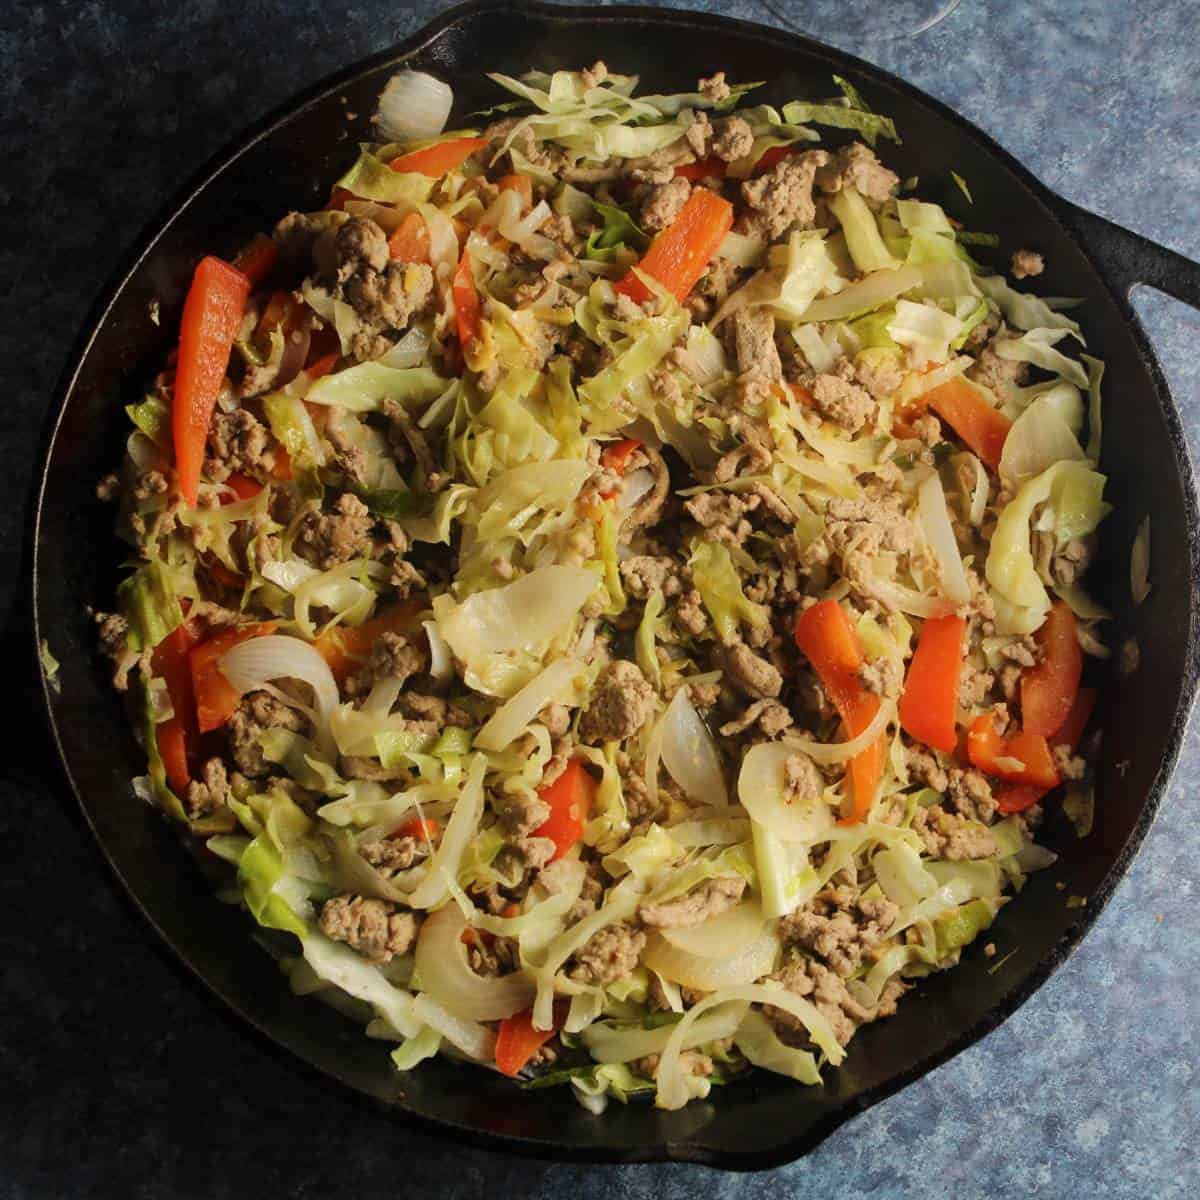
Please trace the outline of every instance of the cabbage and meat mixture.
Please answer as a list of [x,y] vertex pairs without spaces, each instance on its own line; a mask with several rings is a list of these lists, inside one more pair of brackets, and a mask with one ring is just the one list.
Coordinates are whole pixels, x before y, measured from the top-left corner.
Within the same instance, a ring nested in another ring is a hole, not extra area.
[[382,96],[377,131],[318,212],[290,212],[230,261],[209,256],[197,265],[172,354],[139,404],[121,471],[103,480],[131,560],[113,612],[95,615],[150,763],[134,789],[189,832],[225,899],[247,908],[298,994],[314,993],[363,1025],[402,1072],[439,1053],[496,1069],[532,1087],[567,1082],[590,1109],[644,1091],[673,1109],[756,1066],[815,1085],[861,1027],[888,1016],[923,975],[998,953],[989,930],[1009,896],[1055,856],[1034,841],[1045,810],[1087,832],[1091,819],[1088,658],[1105,658],[1100,609],[1082,583],[1106,507],[1099,465],[1101,361],[1088,356],[1069,303],[1013,287],[1045,264],[1025,247],[997,270],[995,234],[971,231],[965,181],[944,186],[955,220],[877,155],[896,130],[841,80],[839,97],[766,106],[717,72],[683,95],[638,94],[636,78],[590,69],[491,77],[510,97],[447,133],[451,91],[427,74],[400,73]]

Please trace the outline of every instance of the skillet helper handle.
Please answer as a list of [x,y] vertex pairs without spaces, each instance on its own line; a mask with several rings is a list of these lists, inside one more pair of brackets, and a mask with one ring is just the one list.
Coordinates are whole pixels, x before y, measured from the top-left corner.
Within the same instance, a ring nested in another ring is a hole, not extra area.
[[1143,236],[1068,202],[1063,202],[1063,217],[1104,266],[1112,281],[1124,296],[1137,284],[1148,285],[1200,310],[1200,264]]

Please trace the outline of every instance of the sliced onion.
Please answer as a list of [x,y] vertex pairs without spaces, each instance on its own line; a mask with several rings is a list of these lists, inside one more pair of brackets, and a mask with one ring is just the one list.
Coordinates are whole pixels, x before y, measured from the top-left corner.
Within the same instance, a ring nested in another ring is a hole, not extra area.
[[435,273],[439,278],[448,279],[457,267],[459,256],[459,244],[453,225],[444,212],[430,204],[424,203],[418,205],[418,211],[425,222],[429,237],[429,257]]
[[[537,232],[551,214],[550,206],[543,200],[522,218],[517,219],[511,207],[503,213],[498,223],[499,231],[504,237],[518,245],[527,254],[534,258],[551,261],[559,255],[559,247],[555,242]],[[517,197],[515,190],[509,189],[508,194]]]
[[986,511],[989,489],[986,469],[975,454],[964,452],[953,456],[951,463],[956,469],[961,466],[970,466],[974,472],[974,482],[970,496],[963,498],[968,500],[966,518],[972,526],[978,528],[981,524]]
[[437,850],[430,862],[428,874],[409,897],[410,907],[430,909],[442,903],[450,894],[449,881],[455,881],[464,851],[477,830],[484,806],[483,777],[486,764],[483,755],[474,755],[462,791],[448,822]]
[[439,1034],[447,1041],[472,1060],[485,1063],[494,1061],[496,1033],[478,1022],[458,1017],[448,1011],[427,994],[419,994],[413,1004],[414,1016]]
[[[656,1029],[622,1028],[614,1026],[607,1022],[599,1022],[582,1032],[582,1039],[594,1061],[601,1063],[614,1063],[627,1062],[663,1051],[670,1039],[674,1026],[661,1026]],[[694,1023],[681,1048],[688,1049],[731,1036],[740,1025],[746,1010],[744,1005],[736,1003],[709,1014]]]
[[653,489],[655,482],[654,473],[647,468],[639,468],[623,478],[616,502],[617,511],[622,514],[631,510]]
[[436,621],[428,620],[422,623],[428,642],[430,654],[430,664],[429,673],[433,679],[443,684],[453,678],[454,672],[452,658],[449,647],[441,633]]
[[316,708],[317,743],[323,755],[332,760],[335,750],[329,721],[339,702],[337,685],[327,662],[309,642],[285,635],[267,635],[246,640],[225,653],[219,661],[219,669],[236,689],[243,693],[258,689],[268,690],[279,696],[277,690],[268,686],[275,679],[296,679],[309,684],[313,689]]
[[582,670],[583,664],[574,658],[561,658],[552,663],[532,679],[514,695],[502,704],[479,731],[473,743],[483,750],[500,751],[516,739],[549,703],[561,701],[569,686]]
[[958,546],[948,514],[946,501],[939,474],[934,470],[922,483],[918,491],[918,508],[921,525],[926,541],[938,563],[942,587],[947,598],[957,605],[964,605],[970,602],[970,589]]
[[788,736],[778,744],[788,748],[790,752],[800,751],[819,763],[833,764],[847,761],[865,750],[884,733],[888,725],[896,717],[896,701],[886,698],[881,701],[875,716],[860,734],[848,740],[837,743],[820,743],[798,736]]
[[461,937],[468,924],[456,904],[449,903],[427,918],[421,928],[415,951],[415,967],[423,989],[453,1015],[476,1021],[500,1020],[531,1006],[535,987],[523,971],[490,978],[481,977],[470,969]]
[[764,930],[765,920],[760,904],[750,899],[696,926],[676,928],[664,928],[659,931],[662,937],[676,948],[699,958],[728,958],[734,956],[743,948],[758,940]]
[[954,614],[957,606],[947,598],[928,595],[889,580],[881,578],[871,578],[866,586],[871,594],[894,610],[924,618],[949,616]]
[[387,353],[377,360],[380,365],[392,368],[402,369],[420,366],[425,363],[430,345],[429,333],[422,326],[413,326],[405,334]]
[[757,938],[741,947],[735,954],[720,958],[695,955],[674,946],[660,934],[650,935],[642,957],[645,964],[665,977],[683,986],[702,991],[713,991],[752,982],[773,971],[779,947],[778,937],[772,930],[763,930]]
[[804,802],[789,799],[786,778],[786,761],[802,748],[798,741],[760,743],[752,747],[743,760],[738,779],[738,794],[745,809],[754,820],[786,842],[810,844],[834,825],[834,814],[823,796]]
[[727,804],[727,793],[716,746],[708,729],[689,700],[686,687],[677,690],[666,712],[663,725],[662,760],[668,772],[689,798],[698,804]]
[[398,72],[389,79],[379,99],[375,121],[386,140],[399,141],[426,139],[437,137],[445,127],[453,104],[453,91],[448,85],[426,73],[406,69]]

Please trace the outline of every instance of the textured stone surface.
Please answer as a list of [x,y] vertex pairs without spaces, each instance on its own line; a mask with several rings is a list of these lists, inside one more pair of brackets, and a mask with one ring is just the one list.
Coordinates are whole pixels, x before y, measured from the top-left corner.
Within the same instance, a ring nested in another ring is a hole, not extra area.
[[[49,764],[25,756],[9,774],[0,803],[0,1049],[0,1197],[144,1197],[477,1195],[687,1197],[700,1188],[711,1195],[1173,1197],[1188,1194],[1195,1171],[1189,1135],[1200,1124],[1196,1082],[1200,928],[1194,883],[1200,846],[1193,806],[1200,742],[1194,727],[1169,801],[1127,881],[1073,960],[1003,1028],[932,1075],[852,1122],[805,1162],[756,1178],[722,1177],[688,1167],[597,1169],[532,1164],[463,1150],[405,1131],[352,1106],[241,1034],[183,980],[112,890],[92,848],[44,783]],[[242,127],[311,81],[409,33],[441,5],[200,0],[174,5],[94,0],[8,6],[0,23],[0,200],[3,204],[0,441],[5,463],[0,510],[0,614],[10,611],[37,431],[74,330],[129,241],[184,178]],[[1195,115],[1200,108],[1200,8],[1191,0],[1071,0],[1049,5],[969,1],[921,37],[847,46],[956,106],[1066,196],[1200,260]],[[1196,445],[1200,444],[1200,317],[1149,292],[1138,301]],[[862,10],[865,0],[746,0],[704,6],[771,23],[791,14],[802,29],[837,42],[842,4]]]

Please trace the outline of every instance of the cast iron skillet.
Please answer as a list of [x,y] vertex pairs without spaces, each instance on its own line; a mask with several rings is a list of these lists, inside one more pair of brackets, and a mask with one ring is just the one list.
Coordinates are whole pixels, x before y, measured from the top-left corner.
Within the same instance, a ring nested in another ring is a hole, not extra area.
[[[275,1043],[391,1112],[473,1144],[568,1160],[688,1160],[737,1169],[765,1168],[803,1154],[846,1120],[988,1033],[1042,983],[1090,927],[1147,831],[1175,761],[1198,677],[1196,580],[1200,564],[1196,503],[1179,419],[1127,294],[1144,281],[1200,307],[1200,267],[1057,198],[992,141],[949,109],[878,69],[807,39],[716,16],[641,8],[570,8],[485,0],[449,11],[403,44],[318,86],[222,155],[157,222],[94,310],[65,375],[49,436],[34,533],[34,627],[61,661],[61,693],[42,690],[63,767],[103,852],[136,905],[199,980]],[[385,79],[400,62],[428,68],[455,84],[456,119],[498,99],[481,72],[578,67],[599,57],[664,92],[690,88],[698,75],[724,68],[733,79],[766,79],[768,100],[828,95],[834,71],[854,81],[872,106],[894,116],[905,140],[892,162],[973,228],[1001,232],[1001,262],[1019,245],[1046,253],[1045,294],[1087,296],[1081,315],[1091,346],[1107,359],[1104,462],[1115,512],[1104,528],[1104,556],[1091,575],[1094,587],[1118,614],[1117,628],[1140,638],[1142,668],[1107,694],[1095,832],[1081,843],[1052,818],[1046,837],[1063,858],[1054,870],[1038,874],[1003,914],[993,936],[1006,960],[998,970],[973,949],[959,969],[927,980],[894,1019],[868,1027],[855,1040],[847,1062],[813,1090],[761,1073],[672,1114],[639,1103],[591,1117],[560,1092],[521,1091],[494,1074],[436,1061],[400,1077],[382,1047],[321,1004],[292,997],[280,973],[250,939],[246,916],[215,902],[206,883],[188,867],[164,821],[132,797],[129,781],[144,765],[97,657],[85,606],[110,607],[118,549],[111,538],[111,511],[95,502],[94,482],[118,460],[125,422],[120,405],[167,351],[193,264],[205,251],[230,252],[289,208],[320,208],[336,175],[347,165]],[[1138,610],[1130,605],[1127,563],[1134,529],[1149,514],[1154,528],[1153,594]],[[947,181],[952,168],[968,180],[976,201],[971,208]],[[148,320],[147,304],[161,299],[162,326]],[[1087,907],[1066,907],[1068,895],[1087,896]]]

